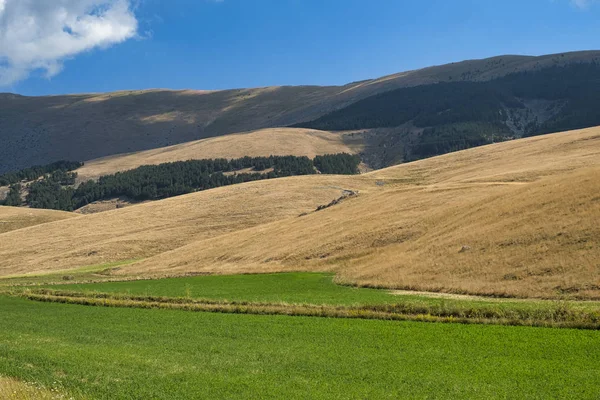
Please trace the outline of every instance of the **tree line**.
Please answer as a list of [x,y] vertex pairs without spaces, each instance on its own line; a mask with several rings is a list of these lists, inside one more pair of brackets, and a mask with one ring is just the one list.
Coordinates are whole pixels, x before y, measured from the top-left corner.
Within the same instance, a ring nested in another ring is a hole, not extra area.
[[314,165],[321,174],[341,174],[350,175],[359,173],[358,166],[361,161],[360,157],[357,155],[353,155],[342,153],[341,154],[316,156],[313,161]]
[[83,162],[77,162],[61,160],[47,165],[40,165],[31,167],[17,171],[7,173],[0,175],[0,186],[6,186],[18,183],[24,181],[32,181],[41,177],[47,174],[54,173],[60,171],[65,172],[72,171],[83,166]]
[[[31,207],[72,211],[95,201],[123,196],[139,201],[161,199],[193,192],[250,181],[298,175],[306,175],[318,173],[335,174],[357,174],[360,157],[348,154],[330,154],[316,157],[313,161],[307,157],[285,156],[255,157],[245,157],[231,160],[219,159],[194,160],[143,166],[131,170],[103,176],[96,181],[91,180],[83,183],[76,188],[72,187],[76,177],[76,172],[55,171],[29,185],[26,203]],[[14,206],[15,196],[12,189],[5,204]],[[239,173],[235,171],[252,168],[251,172]],[[21,188],[16,188],[17,194]]]

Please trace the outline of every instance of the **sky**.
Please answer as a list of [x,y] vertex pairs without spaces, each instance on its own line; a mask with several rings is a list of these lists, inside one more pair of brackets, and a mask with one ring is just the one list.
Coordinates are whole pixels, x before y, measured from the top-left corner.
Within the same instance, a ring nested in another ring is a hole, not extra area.
[[579,50],[600,49],[600,0],[262,0],[0,0],[0,92],[11,92],[26,95],[44,95],[156,88],[183,89],[219,89],[284,85],[338,85],[432,65],[505,54],[539,55]]

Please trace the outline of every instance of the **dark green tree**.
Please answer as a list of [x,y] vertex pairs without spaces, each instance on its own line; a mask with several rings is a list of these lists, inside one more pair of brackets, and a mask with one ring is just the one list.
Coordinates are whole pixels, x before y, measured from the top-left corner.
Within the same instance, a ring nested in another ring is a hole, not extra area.
[[19,184],[14,184],[10,186],[10,188],[9,193],[8,193],[6,198],[3,203],[4,205],[9,206],[19,206],[22,204],[21,193],[21,185]]

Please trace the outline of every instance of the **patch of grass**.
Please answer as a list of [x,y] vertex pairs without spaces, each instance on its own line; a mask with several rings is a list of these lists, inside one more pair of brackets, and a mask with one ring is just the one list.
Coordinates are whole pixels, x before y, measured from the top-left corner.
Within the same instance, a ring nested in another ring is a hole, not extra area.
[[79,399],[80,397],[66,394],[61,388],[56,386],[56,382],[52,387],[45,387],[38,384],[28,382],[24,382],[14,379],[0,376],[0,399],[21,400],[70,400]]
[[214,275],[114,282],[78,283],[63,285],[41,285],[42,288],[90,293],[116,293],[129,295],[221,300],[240,302],[283,302],[293,304],[328,304],[332,305],[371,304],[393,304],[401,302],[428,305],[444,305],[465,304],[478,306],[485,305],[492,305],[499,308],[521,308],[528,309],[567,304],[577,309],[600,310],[600,302],[592,301],[571,301],[567,302],[539,300],[502,299],[475,297],[471,299],[461,299],[430,297],[417,294],[413,295],[393,295],[391,291],[384,289],[365,288],[336,284],[334,274],[324,273],[297,272],[293,273]]
[[600,332],[515,327],[402,322],[275,316],[265,316],[96,307],[32,302],[24,299],[0,297],[0,311],[3,327],[0,331],[0,373],[49,386],[55,381],[68,391],[79,392],[92,398],[142,399],[221,398],[508,398],[597,398],[600,376]]
[[53,271],[43,274],[21,275],[16,275],[0,278],[0,286],[13,286],[34,285],[47,284],[57,282],[63,282],[71,280],[84,281],[95,281],[111,278],[106,273],[115,268],[133,263],[140,260],[136,259],[126,260],[86,266],[74,269],[61,270],[57,271]]
[[44,288],[88,292],[115,293],[136,295],[192,298],[236,301],[259,302],[276,302],[322,304],[370,304],[393,303],[398,301],[398,297],[391,295],[388,291],[337,285],[333,282],[333,275],[320,273],[280,273],[276,274],[216,275],[145,280],[64,285],[45,285]]

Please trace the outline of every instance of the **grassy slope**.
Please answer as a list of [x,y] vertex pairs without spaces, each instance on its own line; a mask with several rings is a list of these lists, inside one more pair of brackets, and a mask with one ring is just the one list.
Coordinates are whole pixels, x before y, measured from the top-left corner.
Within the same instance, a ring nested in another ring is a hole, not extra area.
[[60,211],[31,209],[27,208],[9,207],[0,207],[0,234],[11,231],[45,223],[73,218],[75,214]]
[[[3,260],[0,275],[59,270],[122,260],[147,259],[121,268],[119,274],[139,276],[208,272],[226,273],[292,271],[335,271],[343,280],[365,284],[430,290],[522,296],[600,298],[600,245],[600,229],[595,222],[599,217],[600,127],[497,144],[394,167],[359,176],[309,176],[259,182],[217,189],[5,234],[0,254]],[[301,217],[297,216],[339,196],[342,188],[357,189],[361,194],[334,207]],[[469,246],[469,250],[460,253],[461,246]]]
[[305,129],[283,128],[274,128],[236,134],[226,135],[214,138],[199,140],[167,147],[128,154],[112,156],[86,162],[84,166],[77,170],[79,180],[83,181],[116,172],[135,168],[144,165],[150,165],[194,159],[254,157],[276,155],[286,155],[307,156],[313,159],[316,155],[342,153],[354,153],[360,151],[360,148],[351,148],[345,144],[341,134]]
[[[228,273],[285,270],[334,270],[347,281],[392,287],[503,295],[555,297],[567,295],[598,298],[600,294],[600,229],[595,222],[600,218],[600,128],[497,144],[365,174],[359,179],[383,182],[384,186],[368,187],[357,197],[330,209],[292,220],[281,221],[187,246],[132,265],[124,273],[147,273],[196,271]],[[469,250],[460,253],[462,246],[468,246]]]
[[32,227],[4,234],[0,248],[0,276],[59,271],[126,260],[139,259],[177,248],[203,238],[208,238],[285,218],[295,217],[301,213],[313,210],[320,204],[325,204],[340,196],[342,191],[338,186],[353,185],[352,177],[321,176],[316,181],[305,176],[287,178],[274,181],[261,181],[210,190],[93,215],[87,215],[47,225],[40,229]]
[[223,134],[287,125],[312,120],[328,112],[374,94],[402,87],[452,80],[485,80],[522,70],[531,70],[545,66],[598,59],[599,52],[580,52],[539,57],[505,56],[482,60],[473,60],[401,73],[377,79],[335,87],[302,86],[298,87],[275,87],[218,91],[214,92],[154,90],[117,92],[113,93],[36,97],[26,97],[0,93],[0,108],[4,112],[0,122],[0,141],[4,144],[0,150],[0,172],[59,159],[87,160],[122,153],[151,149]]
[[519,398],[596,398],[599,376],[598,332],[469,325],[406,323],[289,317],[269,317],[154,310],[116,309],[36,303],[18,299],[0,298],[0,311],[7,324],[0,332],[0,373],[50,385],[56,382],[69,392],[86,394],[93,397],[130,399],[153,398],[341,398],[506,398],[519,393]]

